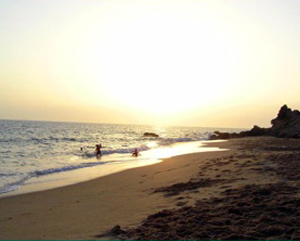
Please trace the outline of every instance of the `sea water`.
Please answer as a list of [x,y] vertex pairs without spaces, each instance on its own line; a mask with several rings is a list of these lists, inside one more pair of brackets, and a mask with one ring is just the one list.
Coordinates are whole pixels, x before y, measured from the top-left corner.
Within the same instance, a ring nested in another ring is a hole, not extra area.
[[[113,170],[121,170],[135,163],[133,166],[140,166],[152,163],[157,159],[174,155],[197,151],[194,145],[187,145],[199,141],[208,140],[215,130],[222,131],[239,132],[243,129],[208,128],[192,127],[163,127],[140,125],[128,125],[104,124],[53,122],[31,121],[0,120],[0,194],[10,192],[20,188],[29,183],[37,182],[54,181],[49,177],[68,177],[69,174],[77,175],[78,171],[93,167],[97,167],[94,172],[105,174]],[[95,145],[100,143],[102,144],[102,158],[97,158],[95,154]],[[132,158],[131,153],[135,147],[140,151],[141,156],[137,158]],[[160,137],[143,137],[144,132],[151,132],[156,133]],[[181,148],[179,144],[170,152],[170,147],[181,142]],[[161,155],[155,155],[159,149]]]

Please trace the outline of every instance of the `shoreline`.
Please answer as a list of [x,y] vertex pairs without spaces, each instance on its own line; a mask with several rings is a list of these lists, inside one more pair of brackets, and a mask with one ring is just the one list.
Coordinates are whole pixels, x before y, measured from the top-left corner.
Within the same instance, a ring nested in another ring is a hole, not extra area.
[[[106,176],[64,187],[0,198],[0,205],[3,211],[0,214],[0,239],[93,239],[99,232],[103,232],[107,230],[116,222],[130,226],[137,225],[146,216],[163,208],[177,206],[170,203],[162,197],[155,195],[148,195],[150,189],[164,185],[184,179],[188,179],[192,173],[196,174],[198,172],[190,166],[183,167],[185,173],[181,173],[183,161],[187,159],[191,162],[196,159],[200,158],[198,162],[202,162],[207,158],[215,156],[220,156],[229,151],[217,151],[215,152],[203,152],[181,155],[165,159],[161,162],[153,165],[138,167],[126,170]],[[213,141],[211,145],[217,145]],[[81,217],[79,221],[77,217]]]
[[[105,164],[76,169],[74,170],[56,173],[52,173],[48,175],[32,177],[21,186],[15,190],[5,192],[0,194],[0,199],[2,198],[36,192],[44,191],[67,186],[74,185],[94,179],[99,178],[126,170],[139,167],[151,165],[162,162],[165,157],[170,155],[175,156],[190,153],[218,151],[216,148],[211,148],[207,147],[202,143],[211,142],[222,142],[222,140],[215,141],[211,141],[200,141],[176,143],[167,147],[152,149],[143,152],[142,156],[137,158],[133,157],[129,154],[127,156],[118,154],[114,154],[102,157],[100,160],[106,163]],[[119,164],[115,164],[116,161]]]
[[[231,140],[231,145],[236,146],[235,151],[232,155],[221,158],[213,158],[202,167],[197,178],[192,178],[187,182],[182,182],[156,189],[155,192],[164,193],[165,198],[179,200],[178,208],[162,210],[145,218],[140,224],[133,228],[115,226],[108,232],[96,237],[109,237],[134,240],[144,239],[149,240],[248,240],[300,240],[300,222],[299,218],[300,208],[300,157],[300,139],[257,137],[255,138],[235,139]],[[197,193],[196,203],[187,206],[185,202],[193,192]],[[205,189],[212,191],[206,198]]]
[[[215,198],[220,198],[229,193],[254,184],[260,186],[277,184],[282,179],[273,161],[284,152],[288,154],[293,149],[281,150],[285,140],[272,138],[242,138],[225,142],[209,143],[205,146],[230,149],[226,151],[194,153],[164,159],[164,161],[154,165],[138,167],[70,186],[39,192],[9,197],[0,199],[2,211],[0,215],[0,239],[112,239],[116,239],[120,233],[112,233],[108,231],[119,224],[126,233],[125,239],[139,237],[136,228],[143,224],[147,216],[166,210],[171,210],[175,213],[194,206],[201,202],[206,202]],[[289,144],[295,143],[295,152],[300,151],[299,140],[290,140]],[[159,232],[150,225],[146,227],[149,232],[155,234]],[[291,171],[287,169],[283,172],[287,175]],[[177,229],[176,223],[172,229]],[[166,219],[161,218],[161,223]],[[261,148],[268,144],[266,148]]]

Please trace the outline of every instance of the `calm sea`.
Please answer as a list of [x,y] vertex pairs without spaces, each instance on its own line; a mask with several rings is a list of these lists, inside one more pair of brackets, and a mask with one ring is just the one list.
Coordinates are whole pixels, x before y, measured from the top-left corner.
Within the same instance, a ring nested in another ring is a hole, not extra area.
[[[232,131],[239,132],[243,129],[208,128],[190,127],[162,127],[139,125],[94,124],[84,123],[70,123],[26,121],[0,120],[0,193],[10,192],[19,188],[29,179],[48,175],[56,173],[65,173],[84,168],[96,166],[105,168],[105,165],[113,163],[118,164],[132,160],[124,157],[130,157],[130,154],[134,148],[138,148],[141,154],[145,153],[150,150],[169,146],[175,143],[192,142],[196,141],[207,140],[214,131]],[[95,155],[95,144],[102,143],[102,149],[103,157],[98,160]],[[159,135],[159,138],[147,137],[143,137],[143,132],[153,132]]]

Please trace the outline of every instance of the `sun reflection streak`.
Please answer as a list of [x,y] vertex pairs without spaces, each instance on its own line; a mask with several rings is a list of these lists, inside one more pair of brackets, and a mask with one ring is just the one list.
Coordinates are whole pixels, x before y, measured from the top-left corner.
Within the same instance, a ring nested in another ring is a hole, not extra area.
[[144,153],[148,155],[144,155],[144,157],[152,159],[160,159],[169,158],[175,156],[191,153],[201,152],[220,151],[227,151],[227,149],[223,149],[216,147],[205,147],[201,141],[194,141],[196,142],[189,143],[185,143],[175,144],[172,146],[163,147],[152,149]]
[[153,157],[157,159],[166,158],[174,156],[177,154],[178,154],[178,150],[177,150],[173,148],[164,148],[166,149],[162,148],[164,149],[154,149],[153,152]]
[[147,147],[152,148],[156,148],[158,146],[157,142],[153,141],[149,142],[146,144]]

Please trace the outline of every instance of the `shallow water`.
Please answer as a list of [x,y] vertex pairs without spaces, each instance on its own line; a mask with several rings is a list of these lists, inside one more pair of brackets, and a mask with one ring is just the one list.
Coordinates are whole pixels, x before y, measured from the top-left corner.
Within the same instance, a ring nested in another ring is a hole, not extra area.
[[[207,140],[214,130],[225,131],[234,131],[238,132],[243,129],[202,128],[194,127],[167,127],[99,124],[46,122],[30,121],[18,121],[0,120],[0,193],[7,193],[31,185],[42,186],[46,187],[50,183],[61,183],[58,185],[73,183],[81,180],[105,175],[128,168],[158,162],[161,158],[198,151],[197,141]],[[103,155],[101,159],[97,159],[94,152],[95,144],[102,143],[102,151]],[[142,155],[137,158],[132,158],[130,154],[134,148],[138,148]],[[159,135],[159,138],[147,137],[143,137],[143,132],[153,132]],[[188,145],[176,145],[177,143],[186,144]],[[175,143],[176,148],[172,147]]]

